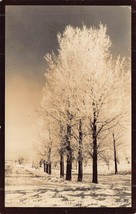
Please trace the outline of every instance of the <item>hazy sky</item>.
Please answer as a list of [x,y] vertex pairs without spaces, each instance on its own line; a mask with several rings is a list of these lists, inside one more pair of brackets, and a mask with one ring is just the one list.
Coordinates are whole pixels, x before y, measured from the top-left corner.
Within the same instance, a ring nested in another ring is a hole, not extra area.
[[81,27],[83,23],[88,26],[97,26],[101,23],[107,26],[109,34],[113,44],[112,50],[114,55],[130,56],[131,38],[131,12],[130,7],[110,6],[6,6],[6,158],[16,157],[20,154],[25,153],[27,157],[31,149],[31,145],[38,140],[38,133],[37,129],[38,117],[37,109],[38,109],[42,94],[42,89],[45,82],[44,75],[46,67],[44,57],[47,52],[51,52],[53,50],[56,54],[57,52],[58,45],[56,36],[58,32],[63,32],[66,26],[69,25]]

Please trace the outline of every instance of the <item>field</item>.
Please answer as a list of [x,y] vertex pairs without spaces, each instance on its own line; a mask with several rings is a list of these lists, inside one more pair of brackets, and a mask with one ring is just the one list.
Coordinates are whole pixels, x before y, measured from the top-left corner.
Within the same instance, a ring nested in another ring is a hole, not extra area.
[[99,175],[99,183],[95,184],[91,183],[91,174],[85,172],[84,174],[83,183],[77,182],[77,173],[73,170],[72,182],[67,181],[59,178],[59,169],[55,168],[52,169],[53,174],[49,175],[43,172],[43,168],[35,169],[28,164],[21,165],[10,162],[6,163],[5,192],[5,206],[8,207],[131,207],[131,175],[127,173],[120,174],[116,175],[110,173],[108,174],[103,174]]

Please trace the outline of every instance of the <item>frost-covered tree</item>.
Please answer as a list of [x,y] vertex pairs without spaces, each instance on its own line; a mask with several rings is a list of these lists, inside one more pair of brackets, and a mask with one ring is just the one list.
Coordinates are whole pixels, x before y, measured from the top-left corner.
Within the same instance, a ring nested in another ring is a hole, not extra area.
[[[44,168],[44,172],[51,174],[52,162],[56,160],[54,160],[54,155],[56,152],[56,148],[54,136],[53,123],[54,122],[51,116],[46,113],[49,113],[42,108],[40,110],[40,128],[39,145],[35,145],[35,150],[37,154],[39,161],[39,165],[42,166],[43,164]],[[48,97],[49,96],[45,97],[48,98]]]
[[124,126],[123,128],[121,127],[119,131],[118,127],[119,128],[118,126],[116,127],[112,130],[111,131],[112,139],[111,137],[112,144],[112,148],[111,146],[113,155],[114,167],[114,173],[117,174],[118,174],[118,164],[120,161],[119,151],[121,146],[122,145],[124,144],[123,137],[125,133],[126,130]]
[[[71,171],[68,173],[67,171],[66,175],[70,175],[67,177],[67,181],[71,179],[71,172],[72,166],[69,164],[72,164],[72,151],[70,143],[71,137],[71,130],[72,122],[71,122],[73,118],[72,114],[70,111],[70,101],[69,103],[68,99],[67,89],[65,92],[65,97],[63,91],[66,90],[62,88],[60,84],[60,87],[59,84],[58,79],[54,76],[57,74],[53,73],[50,77],[51,83],[50,81],[46,87],[46,92],[48,89],[49,93],[47,96],[47,92],[42,101],[42,115],[44,116],[44,120],[48,120],[49,117],[52,118],[52,127],[54,130],[54,134],[58,137],[59,141],[60,142],[56,142],[56,146],[58,150],[58,152],[60,156],[60,177],[64,177],[64,153],[67,153],[67,170]],[[55,91],[53,88],[54,88],[53,84],[54,84],[56,83],[55,87]],[[70,165],[70,169],[68,168]]]
[[[62,137],[64,139],[60,139],[60,141],[64,140],[60,149],[60,159],[61,167],[62,169],[64,164],[62,162],[63,158],[62,153],[64,150],[67,156],[66,175],[66,179],[71,181],[72,159],[73,154],[73,149],[71,145],[72,141],[72,135],[73,135],[72,131],[73,127],[77,124],[82,117],[81,110],[80,111],[81,104],[79,107],[79,103],[83,103],[82,99],[78,96],[81,91],[82,87],[79,85],[83,84],[81,80],[81,76],[76,74],[76,73],[71,72],[68,68],[70,65],[68,61],[65,65],[65,70],[63,67],[62,61],[62,57],[60,57],[60,55],[57,57],[53,55],[48,55],[47,54],[46,59],[48,63],[48,71],[46,75],[46,81],[47,79],[46,87],[45,91],[50,91],[49,93],[50,95],[48,100],[46,92],[44,96],[42,102],[42,111],[44,111],[48,112],[47,114],[51,116],[54,120],[56,125],[56,129]],[[80,155],[81,153],[81,147],[80,149]],[[62,129],[63,131],[63,136],[62,133]]]
[[[98,148],[101,141],[101,136],[114,127],[125,117],[130,106],[128,101],[130,93],[129,89],[130,83],[130,72],[126,68],[126,62],[125,58],[118,57],[115,60],[111,52],[112,43],[107,33],[107,28],[101,24],[100,24],[99,28],[89,27],[84,26],[81,28],[75,28],[71,26],[67,26],[63,34],[58,34],[58,45],[59,43],[58,55],[53,54],[46,54],[46,60],[48,67],[46,74],[46,89],[50,95],[49,100],[45,99],[46,103],[42,101],[42,107],[47,108],[46,106],[48,103],[48,113],[54,120],[62,123],[66,131],[66,136],[65,147],[67,155],[66,179],[71,181],[72,157],[74,145],[72,139],[72,131],[77,123],[79,124],[79,146],[78,150],[79,158],[79,171],[82,171],[82,150],[83,144],[81,126],[83,120],[86,121],[90,134],[90,152],[92,155],[93,168],[92,166],[93,175],[92,182],[97,184],[98,180],[98,172],[97,168],[98,164]],[[60,130],[60,126],[56,125],[56,129]]]

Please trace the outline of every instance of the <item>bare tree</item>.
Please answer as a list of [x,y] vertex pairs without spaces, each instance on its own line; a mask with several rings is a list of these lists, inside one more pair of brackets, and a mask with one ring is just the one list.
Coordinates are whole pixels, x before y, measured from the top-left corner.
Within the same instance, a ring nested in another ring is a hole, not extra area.
[[113,157],[114,163],[115,169],[114,167],[115,171],[115,174],[118,174],[118,162],[119,162],[117,154],[117,148],[122,144],[124,143],[120,141],[122,140],[120,140],[123,134],[123,133],[113,130],[112,131],[112,135],[113,149]]

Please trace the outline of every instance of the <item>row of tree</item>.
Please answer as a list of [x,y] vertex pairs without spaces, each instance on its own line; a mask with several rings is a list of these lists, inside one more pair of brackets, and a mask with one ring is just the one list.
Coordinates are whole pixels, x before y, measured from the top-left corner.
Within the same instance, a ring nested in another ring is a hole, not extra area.
[[[75,28],[68,25],[63,33],[57,35],[59,47],[56,55],[53,53],[46,55],[45,60],[46,58],[47,67],[45,75],[46,81],[40,108],[41,124],[41,146],[38,147],[39,154],[41,155],[41,159],[46,160],[46,166],[51,167],[51,161],[55,158],[59,156],[60,160],[60,177],[64,177],[64,156],[67,156],[66,167],[66,180],[71,180],[72,174],[72,162],[74,157],[78,162],[78,181],[82,181],[83,175],[83,160],[89,157],[92,158],[92,183],[98,183],[98,158],[102,158],[106,160],[111,156],[111,145],[113,141],[114,149],[115,172],[117,173],[116,136],[118,132],[119,139],[121,135],[120,134],[130,119],[130,62],[124,58],[118,57],[115,60],[110,50],[112,45],[109,37],[107,34],[107,28],[101,24],[98,29],[93,27],[87,28],[84,24],[82,28]],[[125,133],[129,130],[125,129]]]

